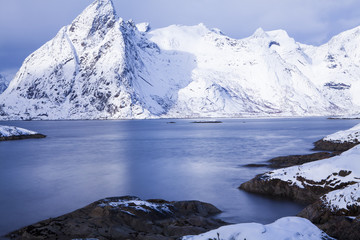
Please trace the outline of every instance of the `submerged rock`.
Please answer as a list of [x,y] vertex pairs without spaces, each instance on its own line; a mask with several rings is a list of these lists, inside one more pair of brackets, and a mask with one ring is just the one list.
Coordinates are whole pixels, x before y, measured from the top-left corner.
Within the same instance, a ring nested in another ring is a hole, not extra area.
[[85,238],[108,239],[176,239],[182,236],[187,235],[199,234],[227,224],[223,221],[211,218],[214,214],[220,213],[220,210],[210,204],[197,201],[188,201],[168,202],[164,200],[150,200],[144,201],[136,197],[126,197],[116,197],[103,199],[95,202],[85,207],[68,214],[55,218],[49,219],[23,228],[6,235],[12,239],[64,239]]

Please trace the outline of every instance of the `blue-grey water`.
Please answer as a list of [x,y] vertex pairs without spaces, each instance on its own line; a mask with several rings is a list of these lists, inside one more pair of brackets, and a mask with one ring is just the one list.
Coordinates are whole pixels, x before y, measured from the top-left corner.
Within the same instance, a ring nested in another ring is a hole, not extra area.
[[[48,138],[16,141],[0,142],[0,236],[13,230],[35,222],[67,213],[99,199],[112,196],[135,195],[144,199],[161,198],[168,200],[198,200],[210,202],[225,212],[219,216],[224,220],[232,222],[254,222],[268,223],[283,216],[296,215],[303,206],[287,201],[279,201],[247,193],[236,189],[240,184],[267,170],[266,168],[245,168],[241,166],[250,163],[260,163],[277,156],[284,155],[309,153],[313,142],[328,134],[354,126],[359,120],[329,120],[322,118],[309,118],[305,119],[227,119],[219,124],[196,124],[189,120],[143,120],[121,121],[24,121],[0,122],[0,124],[23,127],[46,134]],[[170,125],[169,121],[177,122]]]

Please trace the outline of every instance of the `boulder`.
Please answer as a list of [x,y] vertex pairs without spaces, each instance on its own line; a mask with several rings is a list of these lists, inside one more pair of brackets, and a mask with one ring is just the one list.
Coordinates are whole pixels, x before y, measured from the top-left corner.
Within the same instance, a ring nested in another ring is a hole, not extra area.
[[55,218],[49,219],[23,228],[6,235],[11,239],[80,239],[84,238],[107,239],[160,239],[158,240],[176,239],[182,236],[199,234],[227,224],[221,220],[210,218],[221,211],[210,204],[197,201],[188,201],[170,202],[163,200],[150,200],[144,201],[136,197],[128,196],[125,197],[115,197],[103,199],[95,202],[85,207],[68,214]]

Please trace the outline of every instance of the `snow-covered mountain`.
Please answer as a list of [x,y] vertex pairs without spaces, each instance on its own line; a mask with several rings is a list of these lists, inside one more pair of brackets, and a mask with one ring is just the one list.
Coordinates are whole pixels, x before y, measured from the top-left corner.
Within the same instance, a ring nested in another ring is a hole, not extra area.
[[217,29],[209,29],[202,24],[194,26],[184,26],[174,25],[160,29],[151,30],[148,24],[135,24],[117,17],[111,0],[96,0],[69,25],[62,28],[55,37],[28,57],[5,92],[0,97],[0,114],[2,119],[116,119],[170,117],[230,117],[253,116],[313,116],[339,114],[347,114],[360,111],[360,95],[356,94],[360,89],[360,81],[356,79],[360,74],[360,57],[357,49],[360,42],[360,27],[343,33],[330,40],[327,44],[317,47],[300,44],[281,30],[265,32],[261,28],[248,38],[238,40],[226,36]]
[[0,74],[0,94],[4,92],[8,86],[8,82],[6,78]]

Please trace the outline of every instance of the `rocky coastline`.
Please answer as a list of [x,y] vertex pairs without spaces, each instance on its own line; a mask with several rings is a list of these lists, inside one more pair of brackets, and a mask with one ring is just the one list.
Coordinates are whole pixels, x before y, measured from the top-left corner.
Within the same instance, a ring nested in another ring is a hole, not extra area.
[[[357,177],[351,178],[352,174],[351,170],[334,170],[328,177],[316,181],[305,177],[304,170],[299,167],[299,171],[294,173],[294,167],[289,167],[324,159],[325,160],[338,156],[355,147],[359,142],[356,138],[349,141],[331,141],[324,138],[314,143],[314,150],[328,152],[321,152],[305,155],[295,155],[271,159],[266,166],[274,169],[281,168],[281,173],[275,173],[272,171],[258,175],[252,179],[240,185],[239,189],[254,193],[280,198],[290,199],[302,203],[309,204],[298,216],[306,218],[316,225],[330,236],[339,239],[357,239],[360,234],[360,207],[355,204],[359,203],[360,198],[353,197],[355,203],[351,205],[345,210],[339,210],[339,207],[330,207],[332,202],[340,201],[341,198],[350,199],[349,194],[340,194],[336,200],[326,202],[326,196],[354,186],[358,184]],[[282,177],[287,173],[294,176],[290,176]],[[356,191],[352,190],[351,194]]]
[[151,240],[168,240],[177,239],[185,235],[193,235],[202,233],[228,224],[220,220],[211,217],[221,212],[219,209],[210,204],[198,201],[184,201],[170,202],[163,200],[148,200],[144,201],[139,198],[131,196],[107,198],[97,201],[85,207],[59,217],[45,220],[23,228],[8,234],[6,237],[19,240],[46,239],[81,239],[88,238],[101,240],[110,239],[128,239]]
[[243,166],[245,167],[267,167],[272,169],[276,169],[289,167],[306,163],[320,160],[332,157],[340,154],[341,152],[335,151],[337,152],[318,152],[310,154],[302,155],[293,155],[276,157],[269,160],[265,163],[255,164],[247,164]]
[[[331,182],[324,181],[320,182],[313,182],[312,186],[308,185],[303,188],[278,179],[272,179],[268,177],[266,173],[264,174],[259,174],[252,179],[240,185],[239,189],[254,193],[293,200],[302,203],[312,203],[317,200],[320,196],[333,190],[340,189],[346,186],[355,183],[350,181],[347,185],[341,184],[335,187],[331,186]],[[339,155],[343,152],[346,151],[359,144],[360,143],[345,142],[343,143],[320,140],[314,143],[315,146],[313,150],[326,151],[331,151],[329,152],[319,152],[311,154],[301,155],[291,155],[278,157],[268,160],[268,164],[258,166],[265,166],[276,169],[294,166],[329,158]],[[332,174],[346,177],[346,170],[332,173]],[[297,176],[299,181],[310,181]]]

